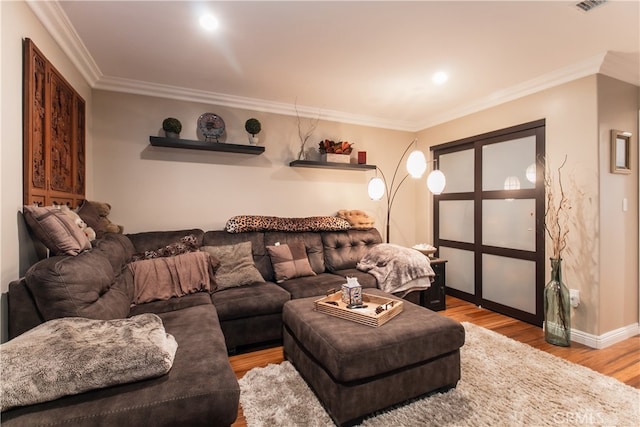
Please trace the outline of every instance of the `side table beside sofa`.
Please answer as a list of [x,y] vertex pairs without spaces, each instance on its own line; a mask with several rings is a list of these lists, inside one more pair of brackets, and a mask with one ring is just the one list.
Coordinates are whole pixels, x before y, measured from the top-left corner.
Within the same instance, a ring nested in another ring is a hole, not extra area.
[[403,298],[414,303],[434,311],[441,311],[446,309],[446,265],[448,260],[440,258],[429,258],[431,266],[435,274],[434,281],[431,283],[431,287],[425,290],[413,291]]

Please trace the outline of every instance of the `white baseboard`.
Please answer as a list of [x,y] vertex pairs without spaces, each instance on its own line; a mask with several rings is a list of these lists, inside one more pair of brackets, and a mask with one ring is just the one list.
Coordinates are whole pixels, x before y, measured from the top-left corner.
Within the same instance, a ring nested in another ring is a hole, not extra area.
[[599,349],[605,348],[612,345],[634,336],[640,334],[640,323],[635,323],[606,333],[599,336],[594,335],[574,329],[571,330],[571,341],[582,344],[592,348]]

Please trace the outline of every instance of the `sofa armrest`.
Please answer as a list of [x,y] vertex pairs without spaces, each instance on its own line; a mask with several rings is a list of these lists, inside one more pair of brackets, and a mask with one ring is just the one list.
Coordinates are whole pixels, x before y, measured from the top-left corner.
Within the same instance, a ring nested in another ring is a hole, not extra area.
[[8,326],[9,340],[23,333],[44,322],[43,318],[37,307],[32,295],[25,283],[24,277],[20,280],[12,281],[9,285],[9,289],[7,294],[8,306]]

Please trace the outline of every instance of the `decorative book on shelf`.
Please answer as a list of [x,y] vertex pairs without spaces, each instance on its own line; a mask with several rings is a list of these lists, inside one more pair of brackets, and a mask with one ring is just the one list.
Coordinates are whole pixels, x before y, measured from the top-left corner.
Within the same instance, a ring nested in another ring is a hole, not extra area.
[[265,146],[246,145],[212,142],[189,140],[173,138],[159,137],[150,136],[150,144],[153,146],[175,148],[225,152],[247,154],[252,154],[257,155],[262,154],[265,150]]

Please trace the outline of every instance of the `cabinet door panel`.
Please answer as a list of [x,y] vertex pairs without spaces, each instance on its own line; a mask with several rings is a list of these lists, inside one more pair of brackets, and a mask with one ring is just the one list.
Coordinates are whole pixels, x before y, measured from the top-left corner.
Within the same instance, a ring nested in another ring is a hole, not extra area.
[[51,118],[49,146],[51,190],[69,192],[73,192],[73,116],[74,96],[73,89],[64,82],[57,74],[52,72],[51,75]]
[[24,86],[25,95],[24,112],[24,136],[25,140],[24,149],[25,186],[29,189],[46,190],[46,166],[45,162],[46,152],[45,142],[47,125],[45,119],[45,112],[48,96],[46,89],[46,81],[47,69],[46,60],[36,49],[31,49],[25,57],[25,74],[29,79]]
[[75,158],[74,166],[75,172],[75,194],[83,197],[85,193],[85,131],[85,104],[83,100],[77,96],[75,98],[76,107],[75,112],[75,129],[74,136],[75,142],[74,146]]

